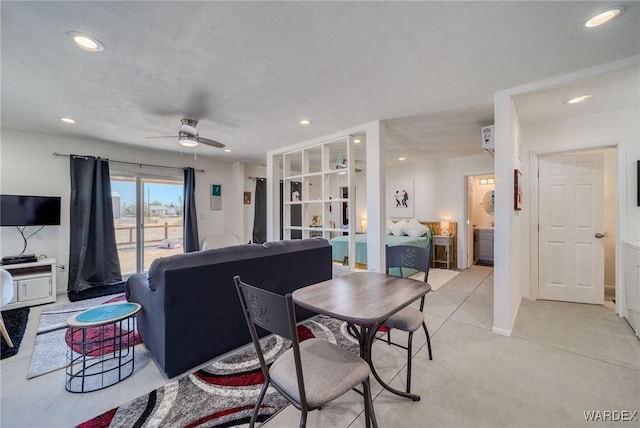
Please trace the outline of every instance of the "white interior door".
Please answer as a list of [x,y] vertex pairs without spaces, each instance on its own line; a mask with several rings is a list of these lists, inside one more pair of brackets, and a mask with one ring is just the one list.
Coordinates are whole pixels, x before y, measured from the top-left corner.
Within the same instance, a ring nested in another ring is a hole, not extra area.
[[467,179],[467,268],[472,267],[474,260],[474,233],[473,224],[474,220],[473,216],[474,202],[474,198],[473,177],[469,176]]
[[604,243],[602,239],[604,224],[604,185],[603,180],[604,158],[602,154],[586,153],[545,157],[541,157],[539,163],[539,298],[544,299],[596,304],[604,304]]

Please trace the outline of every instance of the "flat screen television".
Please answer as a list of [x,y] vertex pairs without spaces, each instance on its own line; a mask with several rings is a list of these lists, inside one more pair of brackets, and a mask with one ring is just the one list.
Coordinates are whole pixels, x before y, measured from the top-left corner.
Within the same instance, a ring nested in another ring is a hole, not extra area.
[[0,195],[0,226],[35,226],[60,225],[61,201],[61,197],[37,196],[13,195]]

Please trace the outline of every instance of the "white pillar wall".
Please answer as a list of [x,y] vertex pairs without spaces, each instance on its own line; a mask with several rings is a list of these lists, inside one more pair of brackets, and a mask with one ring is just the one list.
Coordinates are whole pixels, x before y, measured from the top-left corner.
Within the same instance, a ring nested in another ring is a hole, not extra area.
[[385,268],[386,214],[386,196],[380,189],[386,189],[385,164],[385,134],[386,126],[381,120],[367,125],[366,130],[366,163],[367,167],[366,184],[367,218],[367,267],[369,271],[384,272]]

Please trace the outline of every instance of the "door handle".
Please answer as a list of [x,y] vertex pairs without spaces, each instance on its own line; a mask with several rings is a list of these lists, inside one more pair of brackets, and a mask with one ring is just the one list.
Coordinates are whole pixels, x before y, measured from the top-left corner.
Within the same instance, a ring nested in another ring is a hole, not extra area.
[[600,239],[604,238],[605,236],[606,238],[606,233],[599,233],[599,232],[595,234],[595,238]]

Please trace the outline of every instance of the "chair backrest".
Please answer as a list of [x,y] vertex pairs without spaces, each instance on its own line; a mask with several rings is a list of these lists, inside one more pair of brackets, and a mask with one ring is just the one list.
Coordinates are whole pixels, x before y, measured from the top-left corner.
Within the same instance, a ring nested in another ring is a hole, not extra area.
[[430,252],[430,248],[426,248],[402,245],[398,246],[390,246],[386,245],[386,273],[389,274],[391,268],[399,268],[402,276],[402,268],[422,271],[425,275],[424,282],[427,282],[429,270]]
[[295,315],[295,309],[291,293],[283,296],[242,282],[239,276],[235,276],[234,280],[248,327],[259,359],[265,382],[269,380],[268,368],[259,340],[255,325],[259,326],[270,332],[291,340],[292,344],[300,398],[301,402],[306,402],[299,345]]
[[295,324],[295,311],[290,315],[288,300],[291,300],[291,306],[293,305],[291,295],[283,296],[277,294],[242,282],[239,276],[235,276],[234,279],[245,315],[249,324],[255,324],[268,331],[277,334],[290,340],[298,339],[293,337],[291,329],[291,323]]
[[14,292],[12,275],[6,270],[0,268],[0,300],[2,305],[6,304],[13,299]]

